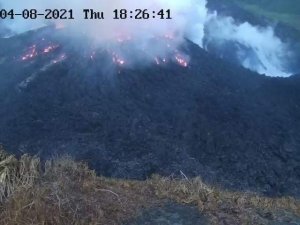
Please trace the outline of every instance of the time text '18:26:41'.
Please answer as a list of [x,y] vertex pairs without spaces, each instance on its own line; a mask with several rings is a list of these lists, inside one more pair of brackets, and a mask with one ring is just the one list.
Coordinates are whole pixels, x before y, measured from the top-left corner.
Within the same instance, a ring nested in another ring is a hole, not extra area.
[[158,11],[151,11],[147,9],[137,9],[133,10],[121,9],[117,9],[113,11],[114,15],[114,18],[112,19],[124,19],[122,20],[129,19],[143,20],[152,19],[172,19],[171,14],[171,10],[169,9],[166,10],[162,9]]

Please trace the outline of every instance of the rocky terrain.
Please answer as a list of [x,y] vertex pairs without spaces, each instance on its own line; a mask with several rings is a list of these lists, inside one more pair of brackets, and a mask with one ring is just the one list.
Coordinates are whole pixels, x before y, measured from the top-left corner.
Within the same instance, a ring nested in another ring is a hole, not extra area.
[[[25,153],[36,154],[45,159],[56,155],[69,154],[80,160],[84,160],[100,174],[112,177],[144,179],[154,174],[171,175],[201,176],[205,182],[234,190],[253,191],[268,195],[299,196],[300,172],[300,76],[296,75],[289,78],[272,78],[257,74],[238,66],[223,61],[187,40],[181,47],[182,51],[191,57],[188,67],[183,67],[174,62],[163,65],[152,64],[133,68],[118,66],[114,69],[103,69],[108,63],[106,53],[100,50],[96,54],[96,61],[85,55],[81,49],[76,49],[66,40],[58,37],[59,30],[54,32],[51,27],[0,41],[0,103],[0,141],[9,151],[19,155]],[[47,50],[49,42],[53,47]]]

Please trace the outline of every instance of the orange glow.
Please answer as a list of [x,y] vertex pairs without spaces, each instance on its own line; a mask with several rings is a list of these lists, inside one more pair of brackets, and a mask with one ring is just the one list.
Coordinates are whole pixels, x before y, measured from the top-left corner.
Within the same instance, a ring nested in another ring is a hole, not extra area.
[[188,67],[188,63],[186,59],[184,59],[184,57],[178,54],[175,56],[175,58],[176,60],[179,65],[183,67]]
[[54,64],[61,62],[66,59],[66,55],[64,54],[60,55],[59,57],[52,61],[53,65]]
[[23,60],[23,61],[31,59],[38,55],[36,48],[36,45],[32,45],[34,46],[29,47],[29,49],[27,53],[20,58]]
[[57,45],[51,45],[47,47],[43,50],[43,53],[48,53],[54,50],[60,46]]
[[[47,54],[53,51],[59,47],[59,45],[56,45],[52,44],[42,49],[37,47],[37,45],[33,44],[35,45],[30,46],[26,52],[21,56],[21,60],[24,61],[30,60],[42,54]],[[43,38],[42,40],[44,41]]]
[[121,66],[125,64],[125,60],[119,56],[119,55],[114,52],[111,54],[113,55],[112,58],[113,62],[116,64]]

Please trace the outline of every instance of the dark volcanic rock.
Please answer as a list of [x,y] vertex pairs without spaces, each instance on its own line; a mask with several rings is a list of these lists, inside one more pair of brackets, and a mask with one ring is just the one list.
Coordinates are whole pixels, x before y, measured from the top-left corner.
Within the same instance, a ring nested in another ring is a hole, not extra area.
[[205,218],[200,214],[198,209],[194,207],[175,204],[170,203],[162,207],[159,207],[151,209],[141,213],[135,220],[125,225],[181,225],[207,225],[209,224],[206,218]]
[[[61,44],[65,46],[48,55],[23,63],[16,57],[25,47],[46,36],[53,42],[58,41],[47,30],[31,33],[10,39],[1,40],[0,67],[0,140],[9,151],[19,154],[26,152],[39,155],[45,158],[54,155],[67,153],[89,162],[91,166],[100,173],[108,176],[143,179],[154,173],[159,173],[164,175],[177,174],[181,171],[188,176],[202,176],[206,182],[219,183],[228,188],[256,191],[276,195],[300,195],[300,103],[300,81],[297,76],[286,79],[265,77],[239,67],[224,62],[212,56],[188,41],[182,46],[182,50],[191,56],[189,68],[183,68],[173,63],[163,66],[151,65],[129,69],[120,68],[120,74],[102,69],[108,65],[103,55],[99,53],[97,62],[92,61],[76,50],[68,46],[67,42],[60,40]],[[47,66],[52,59],[58,56],[66,51],[67,59],[51,66]]]
[[[186,205],[182,205],[170,202],[162,206],[157,206],[150,209],[141,210],[136,218],[125,224],[128,225],[206,225],[211,224],[211,217],[204,212],[200,213],[198,208],[192,206]],[[256,222],[252,221],[253,224],[280,225],[292,225],[290,224],[299,225],[300,223],[300,218],[288,212],[283,211],[270,213],[267,213],[260,210],[254,210],[247,213],[252,214],[252,218],[256,218]],[[214,213],[214,221],[218,220],[218,224],[223,225],[229,224],[232,225],[239,225],[243,223],[240,220],[230,209],[220,210]]]

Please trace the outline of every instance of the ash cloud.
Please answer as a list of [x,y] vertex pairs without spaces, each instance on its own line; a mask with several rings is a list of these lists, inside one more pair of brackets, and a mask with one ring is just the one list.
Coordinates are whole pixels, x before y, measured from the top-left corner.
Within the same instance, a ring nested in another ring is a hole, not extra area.
[[[293,57],[289,49],[288,44],[284,43],[275,35],[273,27],[257,27],[247,23],[237,23],[233,18],[220,16],[215,12],[209,12],[206,6],[206,0],[155,0],[133,1],[115,0],[108,2],[105,0],[75,0],[71,2],[66,0],[27,0],[29,1],[18,0],[10,1],[0,0],[4,8],[19,11],[32,8],[42,10],[49,8],[73,8],[76,19],[73,21],[50,21],[67,27],[69,30],[70,39],[78,35],[86,35],[96,44],[100,46],[111,46],[119,39],[125,40],[129,37],[134,42],[133,46],[134,51],[140,51],[147,52],[147,59],[153,59],[154,56],[163,57],[171,51],[176,50],[179,45],[187,38],[209,51],[215,51],[219,56],[237,61],[243,66],[259,73],[271,76],[279,76],[286,77],[292,73],[288,69],[288,60]],[[130,10],[139,8],[157,11],[161,9],[170,9],[172,14],[173,20],[128,20],[115,20],[111,19],[113,10],[123,8]],[[32,21],[20,19],[7,21],[5,25],[12,31],[17,34],[25,31],[48,25],[49,21],[37,20]],[[107,16],[103,21],[88,20],[83,20],[82,9],[89,8],[106,12]],[[153,37],[171,37],[171,47],[167,44],[163,44],[153,45]],[[118,46],[112,46],[119,56],[126,55]]]

